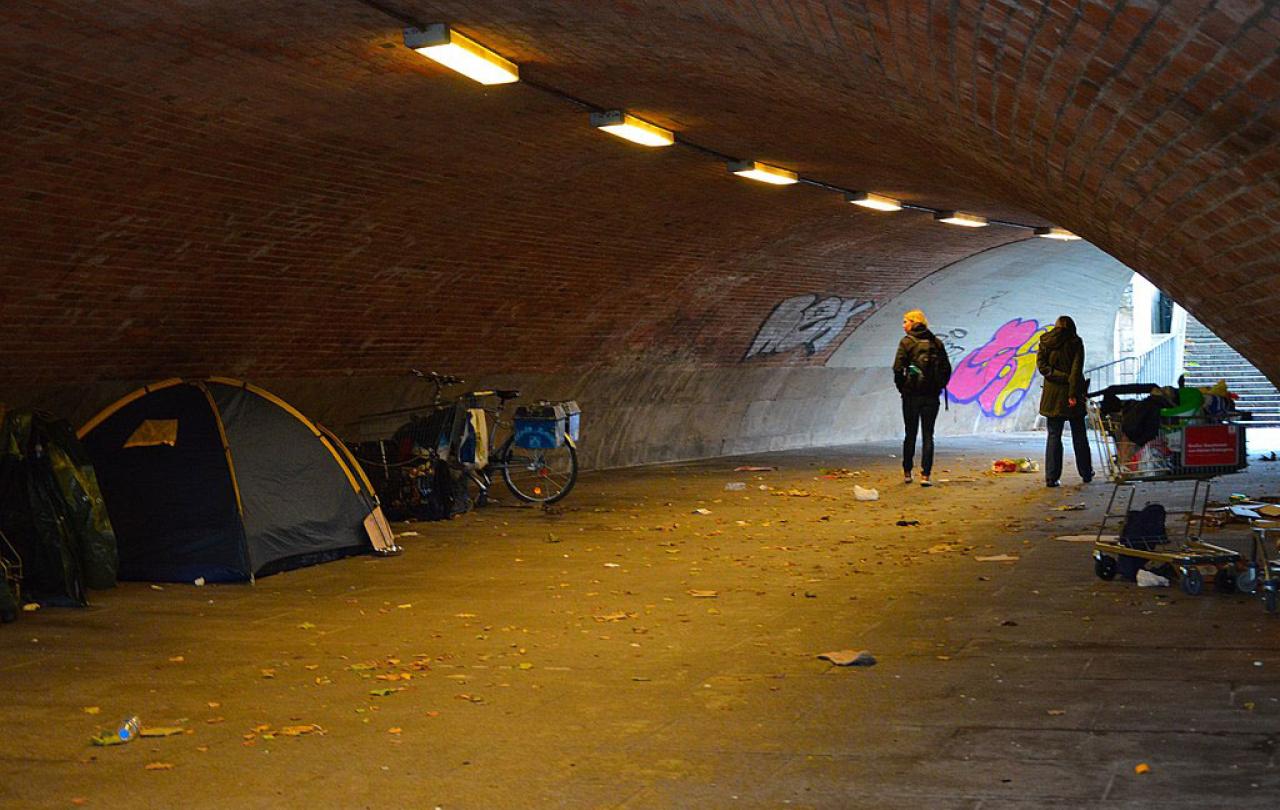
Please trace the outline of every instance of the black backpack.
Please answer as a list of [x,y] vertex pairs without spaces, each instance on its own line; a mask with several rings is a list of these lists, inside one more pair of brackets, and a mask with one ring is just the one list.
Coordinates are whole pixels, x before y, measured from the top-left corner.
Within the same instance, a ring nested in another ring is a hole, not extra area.
[[936,337],[926,341],[916,339],[916,345],[911,354],[913,365],[920,369],[920,375],[908,374],[904,384],[904,393],[922,395],[935,395],[942,392],[948,383],[951,375],[951,367],[945,348]]
[[[1141,510],[1130,510],[1127,514],[1119,536],[1119,544],[1128,547],[1148,551],[1168,542],[1166,530],[1166,511],[1162,504],[1149,504]],[[1125,580],[1133,580],[1146,561],[1142,558],[1120,555],[1117,567],[1120,574]]]

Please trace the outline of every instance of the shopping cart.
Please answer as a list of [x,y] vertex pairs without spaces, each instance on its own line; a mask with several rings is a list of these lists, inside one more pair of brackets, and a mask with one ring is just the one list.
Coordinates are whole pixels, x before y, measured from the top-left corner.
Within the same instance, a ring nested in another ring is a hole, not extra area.
[[[1126,557],[1166,567],[1175,573],[1185,594],[1196,595],[1204,589],[1204,569],[1213,569],[1215,587],[1222,592],[1235,591],[1240,553],[1201,540],[1213,477],[1237,472],[1247,467],[1245,425],[1239,421],[1248,415],[1236,413],[1220,416],[1160,416],[1157,436],[1139,446],[1129,440],[1122,426],[1122,405],[1135,403],[1119,397],[1149,394],[1156,386],[1139,384],[1119,386],[1088,394],[1086,404],[1095,445],[1113,488],[1095,538],[1093,553],[1095,575],[1104,580],[1114,579],[1119,569],[1119,558]],[[1107,534],[1108,526],[1123,525],[1131,512],[1138,489],[1147,484],[1191,481],[1193,485],[1189,508],[1171,512],[1185,516],[1182,534],[1176,545],[1162,536],[1136,547]],[[1108,405],[1095,401],[1100,395]]]

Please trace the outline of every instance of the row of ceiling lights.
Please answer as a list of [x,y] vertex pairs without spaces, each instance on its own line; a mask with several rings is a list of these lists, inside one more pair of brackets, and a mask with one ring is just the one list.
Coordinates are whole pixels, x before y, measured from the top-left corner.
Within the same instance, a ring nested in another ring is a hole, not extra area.
[[[433,60],[484,85],[506,84],[519,81],[519,66],[443,23],[421,27],[405,28],[404,45]],[[905,208],[931,212],[936,220],[953,225],[975,228],[995,224],[1031,229],[1039,237],[1066,241],[1081,239],[1076,234],[1060,227],[1036,227],[983,217],[975,214],[916,205],[871,192],[843,191],[847,202],[877,211],[899,211]],[[676,133],[615,108],[590,112],[591,126],[642,146],[661,147],[677,143]],[[728,170],[738,176],[773,185],[787,185],[803,182],[831,189],[836,187],[800,177],[796,172],[756,161],[727,159]],[[542,89],[570,98],[556,90],[543,86]]]

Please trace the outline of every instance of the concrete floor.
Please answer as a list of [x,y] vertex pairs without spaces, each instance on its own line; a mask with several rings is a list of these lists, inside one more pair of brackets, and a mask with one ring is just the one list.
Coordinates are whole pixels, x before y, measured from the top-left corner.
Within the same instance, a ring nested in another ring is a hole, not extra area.
[[[355,558],[264,579],[254,586],[125,585],[96,595],[89,610],[45,609],[0,628],[0,804],[6,807],[108,807],[778,808],[1271,807],[1280,791],[1275,749],[1280,736],[1280,623],[1253,598],[1152,589],[1094,578],[1088,545],[1054,538],[1093,530],[1108,485],[1044,490],[1039,475],[986,475],[991,457],[1040,454],[1037,438],[944,440],[934,490],[902,486],[892,443],[585,475],[560,512],[494,507],[453,521],[413,526],[398,559]],[[188,733],[108,748],[90,747],[89,736],[134,712],[150,725],[181,725]],[[1217,492],[1280,493],[1280,464],[1257,464],[1249,473],[1222,480]],[[871,650],[880,663],[870,669],[833,667],[815,655],[844,648]],[[853,482],[880,487],[878,502],[854,501]],[[847,467],[865,474],[837,480],[818,478],[820,467]],[[780,465],[776,473],[733,473],[744,462]],[[1017,554],[1017,563],[977,562],[974,555]],[[1212,533],[1227,544],[1244,542],[1243,532]],[[285,727],[313,725],[313,733],[287,737]],[[747,491],[724,491],[730,481],[747,481]]]

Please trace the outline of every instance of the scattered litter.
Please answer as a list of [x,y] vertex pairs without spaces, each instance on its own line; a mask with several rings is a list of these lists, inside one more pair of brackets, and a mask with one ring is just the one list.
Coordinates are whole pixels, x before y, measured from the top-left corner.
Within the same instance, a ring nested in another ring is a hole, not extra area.
[[836,480],[852,478],[864,475],[863,470],[852,470],[845,468],[819,468],[818,472],[821,478],[829,480]]
[[415,531],[405,531],[394,534],[396,537],[419,536],[419,532]]
[[1140,763],[1135,766],[1134,769],[1135,774],[1141,775],[1149,773],[1151,771],[1151,767],[1147,763],[1143,762],[1145,763]]
[[107,746],[120,745],[128,743],[130,739],[121,738],[117,733],[105,732],[91,737],[91,743],[96,746]]
[[804,497],[811,497],[812,493],[806,490],[795,488],[784,490],[774,490],[771,494],[775,496]]
[[817,658],[829,661],[836,666],[853,666],[868,667],[873,666],[878,662],[868,650],[857,651],[849,649],[820,653]]
[[875,501],[879,500],[879,494],[877,488],[864,488],[856,484],[854,484],[854,498],[859,501]]
[[1050,716],[1062,716],[1066,714],[1066,710],[1062,709],[1049,709],[1046,713]]
[[193,585],[199,587],[203,587],[206,583],[206,579],[203,577],[198,577],[193,581]]
[[775,471],[779,468],[775,466],[760,466],[744,465],[734,468],[733,472],[760,472]]
[[972,547],[959,544],[945,543],[938,543],[926,549],[925,553],[930,555],[961,551],[965,551],[971,549]]
[[151,590],[159,591],[163,591],[164,589],[163,587],[158,585],[153,584],[149,586]]
[[138,735],[140,737],[159,738],[179,735],[185,733],[186,728],[176,726],[168,727],[159,726],[157,727],[146,726],[141,728]]
[[691,589],[686,592],[691,596],[697,598],[718,598],[718,591],[714,590]]
[[1077,503],[1075,504],[1066,504],[1056,507],[1056,511],[1080,511],[1086,508],[1086,503]]
[[38,611],[41,607],[39,603],[31,602],[23,604],[22,609],[25,612],[33,612]]
[[617,563],[609,562],[602,565],[607,568],[619,568],[622,566]]
[[975,561],[982,562],[1015,562],[1020,560],[1019,555],[1001,554],[996,555],[980,556],[974,556]]
[[693,510],[692,514],[704,515],[708,515],[712,514],[711,510],[704,508],[700,507]]
[[1141,569],[1137,571],[1136,579],[1138,587],[1168,587],[1170,583],[1169,579],[1163,576],[1158,575],[1144,569]]
[[1023,458],[1004,458],[993,460],[991,466],[991,471],[995,473],[1012,473],[1016,472],[1025,473],[1031,473],[1040,471],[1039,463],[1025,457]]
[[1019,626],[1017,622],[1013,620],[1003,620],[1000,626],[1010,627],[1014,627]]
[[1058,536],[1054,539],[1065,542],[1078,543],[1092,543],[1098,540],[1106,542],[1114,542],[1119,539],[1115,536],[1106,535],[1099,537],[1092,534],[1078,534],[1076,535],[1064,535]]
[[87,706],[82,709],[84,713],[91,715],[97,715],[101,712],[100,707],[96,706]]
[[748,485],[744,482],[727,482],[723,488],[727,491],[745,491]]
[[152,762],[145,765],[145,770],[152,771],[171,770],[175,767],[172,763],[164,762]]
[[324,735],[325,733],[324,729],[317,724],[307,724],[303,725],[293,725],[284,727],[277,733],[281,736],[291,736],[293,737],[313,734]]
[[896,521],[896,525],[901,527],[905,527],[916,526],[920,525],[920,521],[913,519],[901,519]]

